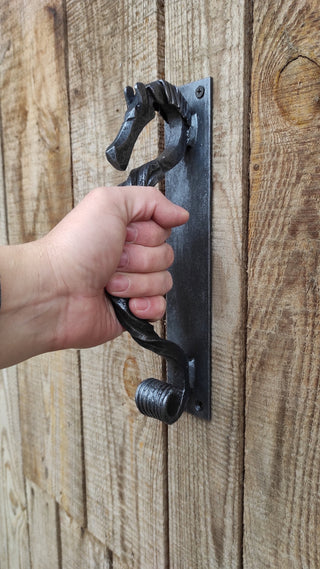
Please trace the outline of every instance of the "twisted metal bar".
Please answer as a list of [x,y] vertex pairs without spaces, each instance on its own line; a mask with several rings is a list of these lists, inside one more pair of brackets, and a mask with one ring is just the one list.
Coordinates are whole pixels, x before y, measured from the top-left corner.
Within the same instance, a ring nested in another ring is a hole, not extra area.
[[[127,103],[127,111],[122,125],[116,138],[106,151],[106,157],[115,168],[123,170],[127,167],[134,145],[140,133],[148,122],[154,118],[155,110],[159,112],[169,126],[170,132],[165,150],[155,159],[131,171],[126,181],[120,185],[134,185],[153,186],[163,179],[166,173],[182,159],[188,145],[192,119],[187,102],[176,87],[163,80],[159,80],[146,85],[139,83],[135,86],[135,93],[131,87],[125,88],[125,96]],[[136,342],[143,347],[150,350],[167,359],[173,370],[172,379],[170,384],[151,378],[144,380],[138,387],[135,400],[138,408],[143,414],[160,420],[168,424],[172,424],[180,417],[186,406],[190,391],[189,382],[189,362],[187,356],[179,345],[159,337],[150,323],[134,316],[129,309],[129,299],[118,298],[106,293],[112,304],[118,319],[121,324],[131,335]]]
[[146,379],[138,386],[135,399],[138,408],[144,414],[158,419],[170,425],[179,418],[184,410],[189,394],[189,380],[188,376],[189,364],[188,359],[185,353],[177,344],[161,338],[154,330],[153,326],[148,322],[135,317],[129,309],[129,299],[118,298],[112,296],[111,299],[115,312],[120,323],[131,335],[136,342],[141,346],[165,358],[170,362],[173,367],[173,383],[169,384],[153,378]]

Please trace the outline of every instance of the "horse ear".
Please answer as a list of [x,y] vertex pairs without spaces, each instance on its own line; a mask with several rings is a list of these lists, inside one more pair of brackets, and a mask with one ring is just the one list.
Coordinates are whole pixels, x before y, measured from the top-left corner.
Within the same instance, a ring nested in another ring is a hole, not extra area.
[[147,90],[145,84],[141,83],[142,82],[137,82],[135,86],[136,93],[136,97],[138,94],[138,97],[143,104],[148,104],[148,99]]
[[124,90],[125,99],[128,107],[132,102],[134,98],[134,91],[132,87],[131,86],[127,86]]

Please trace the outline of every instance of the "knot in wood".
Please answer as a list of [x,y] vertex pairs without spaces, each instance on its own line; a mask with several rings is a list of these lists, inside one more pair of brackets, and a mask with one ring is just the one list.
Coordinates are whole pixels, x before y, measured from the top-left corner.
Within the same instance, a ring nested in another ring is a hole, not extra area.
[[276,88],[276,100],[281,113],[287,121],[298,126],[309,126],[319,122],[320,116],[320,66],[314,61],[304,56],[299,56],[288,63],[281,71],[277,79]]

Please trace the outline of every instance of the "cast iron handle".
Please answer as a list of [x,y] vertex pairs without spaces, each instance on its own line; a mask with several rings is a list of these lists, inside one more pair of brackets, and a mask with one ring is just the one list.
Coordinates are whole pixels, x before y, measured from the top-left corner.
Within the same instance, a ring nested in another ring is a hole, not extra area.
[[[106,151],[107,160],[118,170],[125,170],[128,164],[135,143],[144,126],[154,118],[157,110],[167,123],[169,128],[169,136],[165,150],[155,159],[131,171],[126,181],[120,185],[134,185],[153,186],[163,179],[166,173],[182,159],[195,131],[195,117],[191,115],[186,101],[178,89],[162,79],[148,84],[137,83],[134,91],[131,86],[124,89],[127,106],[124,121],[116,138]],[[156,418],[168,424],[172,424],[179,418],[186,407],[190,392],[189,375],[189,368],[192,364],[181,347],[174,343],[159,337],[150,323],[134,316],[129,308],[129,300],[110,295],[105,293],[111,301],[119,322],[131,335],[138,344],[166,358],[173,371],[170,383],[151,378],[144,380],[137,388],[135,399],[138,409],[145,415]]]

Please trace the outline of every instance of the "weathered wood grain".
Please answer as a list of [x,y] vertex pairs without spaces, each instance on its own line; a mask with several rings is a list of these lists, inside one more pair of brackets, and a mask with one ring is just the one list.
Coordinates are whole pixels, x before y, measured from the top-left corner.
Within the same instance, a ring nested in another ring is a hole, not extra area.
[[[19,409],[19,399],[16,366],[0,371],[0,565],[1,569],[30,569],[30,560],[28,542],[28,532],[25,489],[22,462],[22,454]],[[6,202],[4,173],[2,155],[3,150],[1,116],[1,99],[0,102],[0,245],[6,245],[8,241],[6,214]],[[0,42],[0,78],[1,76],[1,64],[8,46]],[[2,270],[0,266],[0,281]]]
[[228,569],[241,567],[242,527],[243,431],[243,402],[245,349],[246,237],[248,126],[248,102],[250,63],[248,48],[250,44],[250,15],[247,1],[188,1],[166,2],[166,78],[177,85],[187,83],[211,75],[214,83],[213,154],[213,227],[212,258],[213,277],[212,284],[213,337],[212,344],[212,421],[207,424],[187,415],[169,430],[169,523],[170,569],[183,569],[187,567]]
[[61,569],[114,569],[112,562],[112,555],[104,545],[98,541],[86,530],[78,526],[78,524],[60,508],[60,512],[61,552]]
[[34,358],[32,362],[19,366],[21,430],[23,443],[24,472],[58,501],[79,523],[83,523],[84,509],[83,495],[82,450],[79,391],[79,373],[78,356],[76,351],[70,350],[64,353],[50,354]]
[[23,3],[19,0],[8,3],[2,0],[0,7],[1,11],[1,41],[4,53],[1,65],[1,101],[5,179],[8,207],[9,238],[11,243],[31,240],[44,234],[70,209],[71,197],[70,150],[66,85],[64,58],[64,29],[62,1],[56,0],[49,5],[44,1]]
[[[7,232],[6,209],[6,203],[5,186],[4,177],[3,154],[3,144],[2,131],[1,108],[1,97],[0,100],[0,245],[7,244],[7,238],[8,240]],[[1,86],[1,62],[6,50],[5,51],[5,46],[3,46],[0,41],[0,88]]]
[[19,415],[18,387],[16,369],[12,368],[0,371],[0,565],[1,569],[27,569],[31,568],[29,555],[28,532],[25,489],[22,462],[22,456]]
[[[166,451],[165,427],[138,414],[133,401],[135,389],[141,380],[150,376],[161,377],[161,361],[136,345],[125,334],[118,340],[101,348],[82,352],[81,358],[87,509],[89,531],[112,550],[124,565],[135,569],[163,568],[167,566]],[[162,74],[162,63],[159,59],[158,46],[160,41],[159,22],[161,6],[160,2],[97,0],[90,2],[67,0],[72,151],[76,202],[95,186],[119,183],[126,176],[117,174],[107,165],[104,155],[105,148],[114,138],[122,122],[125,109],[123,88],[138,81],[149,82]],[[158,133],[156,125],[150,125],[136,146],[134,162],[136,166],[150,158],[150,152],[158,153]]]
[[61,557],[60,534],[58,515],[58,506],[54,499],[36,485],[26,479],[27,506],[30,538],[30,552],[32,569],[61,569],[60,563]]
[[[89,190],[96,186],[115,185],[126,179],[126,173],[116,171],[106,162],[105,149],[115,137],[123,120],[126,106],[123,94],[124,87],[129,84],[133,86],[139,81],[146,83],[163,76],[163,31],[161,25],[163,14],[162,2],[139,0],[135,2],[128,0],[95,0],[89,5],[83,1],[67,0],[68,33],[69,43],[69,75],[70,87],[73,175],[76,202],[83,198]],[[130,165],[130,169],[156,156],[158,147],[158,132],[155,120],[146,127],[136,143]]]
[[[22,242],[42,236],[72,207],[71,167],[65,58],[65,28],[63,2],[57,0],[48,4],[42,0],[26,2],[15,0],[9,3],[2,1],[0,5],[0,34],[3,57],[1,64],[1,105],[4,167],[7,208],[8,237],[10,243]],[[18,367],[19,380],[24,470],[28,477],[50,493],[71,513],[79,520],[83,520],[83,496],[78,357],[76,352],[61,352],[32,360]]]
[[319,260],[320,212],[320,159],[319,155],[320,99],[320,50],[319,41],[320,23],[318,2],[301,0],[292,2],[287,1],[255,1],[254,6],[254,39],[253,43],[251,185],[249,235],[248,341],[247,354],[245,496],[245,540],[245,568],[317,569],[320,562],[320,415],[319,360],[320,348],[319,315],[320,267]]
[[127,569],[121,562],[117,556],[113,555],[112,562],[112,569]]

